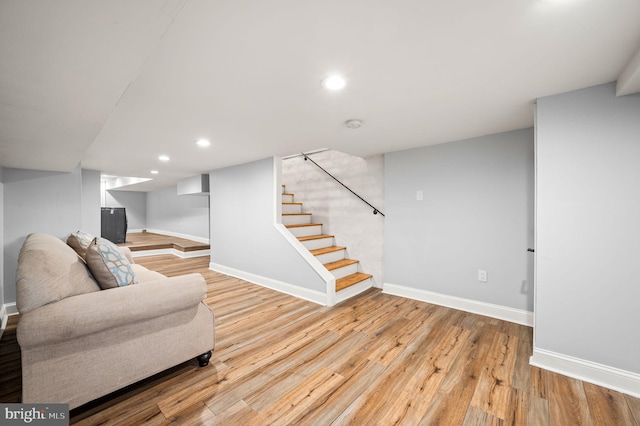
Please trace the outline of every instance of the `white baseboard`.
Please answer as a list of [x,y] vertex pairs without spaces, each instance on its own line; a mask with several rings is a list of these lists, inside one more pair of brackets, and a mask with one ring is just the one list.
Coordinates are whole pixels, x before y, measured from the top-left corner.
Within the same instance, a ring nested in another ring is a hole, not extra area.
[[6,313],[6,305],[1,305],[0,308],[0,339],[1,339],[7,324],[8,319],[8,315]]
[[181,258],[189,258],[205,256],[210,256],[210,250],[198,250],[186,252],[174,249],[155,249],[153,250],[146,250],[132,251],[131,253],[134,258],[149,256],[163,255],[168,254],[174,255]]
[[9,316],[18,314],[18,309],[17,311],[16,303],[10,303],[6,304],[0,305],[0,340],[2,336],[6,327]]
[[527,326],[533,327],[533,312],[513,308],[499,305],[437,293],[389,283],[383,283],[383,293],[404,297],[461,310],[507,321]]
[[327,297],[324,293],[283,282],[244,271],[211,262],[209,265],[209,269],[228,275],[268,288],[287,294],[306,300],[325,306],[327,305]]
[[19,314],[19,312],[18,310],[15,302],[11,302],[13,303],[6,303],[3,307],[5,310],[7,316],[10,316]]
[[[195,241],[206,244],[210,244],[209,238],[205,238],[169,231],[154,229],[148,229],[147,227],[146,232],[176,237],[190,240]],[[140,230],[136,229],[132,229],[127,231],[127,233],[140,233],[145,231],[141,229]]]
[[538,348],[534,348],[533,354],[530,358],[530,364],[537,367],[597,385],[605,387],[619,392],[627,394],[636,398],[640,398],[640,374],[635,373],[600,364]]

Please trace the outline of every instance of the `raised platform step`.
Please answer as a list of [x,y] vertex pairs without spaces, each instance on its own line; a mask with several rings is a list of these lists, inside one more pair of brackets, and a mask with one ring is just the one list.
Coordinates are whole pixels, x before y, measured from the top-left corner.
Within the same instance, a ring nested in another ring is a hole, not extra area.
[[372,275],[358,272],[353,274],[352,274],[343,278],[336,280],[336,291],[342,290],[359,283],[368,279],[372,279]]
[[152,250],[173,249],[183,252],[190,252],[202,250],[210,250],[210,244],[202,243],[182,238],[148,232],[140,233],[127,233],[125,244],[119,244],[119,246],[128,247],[132,252]]

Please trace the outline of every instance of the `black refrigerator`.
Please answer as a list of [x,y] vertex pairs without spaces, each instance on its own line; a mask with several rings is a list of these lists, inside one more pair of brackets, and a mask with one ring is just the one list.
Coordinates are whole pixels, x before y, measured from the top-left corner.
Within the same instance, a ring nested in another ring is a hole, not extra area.
[[127,230],[127,224],[126,211],[124,207],[101,207],[101,237],[109,240],[115,244],[125,243]]

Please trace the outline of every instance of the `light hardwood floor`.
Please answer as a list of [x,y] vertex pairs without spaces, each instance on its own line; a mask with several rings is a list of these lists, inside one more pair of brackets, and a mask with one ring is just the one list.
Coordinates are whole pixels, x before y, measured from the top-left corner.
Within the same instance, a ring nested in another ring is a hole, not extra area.
[[[169,255],[136,259],[139,263],[169,276],[195,271],[204,274],[209,286],[207,301],[216,314],[216,345],[210,365],[200,369],[195,361],[189,361],[121,391],[72,411],[72,424],[151,424],[292,425],[500,425],[640,425],[640,400],[610,390],[529,366],[528,361],[532,346],[532,330],[527,327],[425,303],[382,294],[379,290],[373,290],[332,308],[324,307],[207,270],[208,257],[181,259]],[[0,345],[1,400],[7,402],[19,400],[19,351],[15,342],[16,317],[13,317]]]

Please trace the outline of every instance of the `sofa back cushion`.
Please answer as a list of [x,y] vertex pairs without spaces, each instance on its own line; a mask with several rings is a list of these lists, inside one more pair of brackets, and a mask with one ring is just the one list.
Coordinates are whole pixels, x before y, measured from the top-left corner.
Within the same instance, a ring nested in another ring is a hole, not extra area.
[[75,251],[61,240],[51,235],[34,233],[27,236],[20,251],[18,262],[16,290],[17,308],[21,314],[43,305],[61,300],[67,297],[101,290],[91,276],[85,264]]

